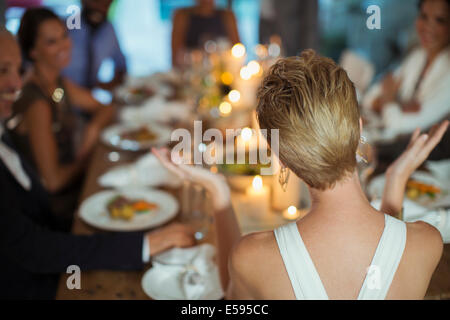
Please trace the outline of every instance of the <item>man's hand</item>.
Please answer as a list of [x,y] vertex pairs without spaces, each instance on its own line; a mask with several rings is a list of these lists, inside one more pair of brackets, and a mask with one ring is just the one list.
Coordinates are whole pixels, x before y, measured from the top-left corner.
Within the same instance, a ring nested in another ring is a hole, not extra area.
[[196,241],[194,235],[194,231],[191,227],[181,224],[177,223],[173,223],[169,225],[148,233],[146,237],[149,242],[150,247],[151,255],[155,255],[162,252],[174,247],[178,247],[182,248],[186,247],[190,247],[196,244]]
[[425,161],[431,152],[440,141],[448,127],[450,121],[446,120],[440,124],[432,127],[428,134],[420,134],[420,129],[416,129],[413,134],[406,150],[397,158],[395,162],[390,165],[386,173],[386,181],[384,189],[381,210],[386,213],[395,215],[401,211],[403,202],[404,194],[407,182],[412,173]]

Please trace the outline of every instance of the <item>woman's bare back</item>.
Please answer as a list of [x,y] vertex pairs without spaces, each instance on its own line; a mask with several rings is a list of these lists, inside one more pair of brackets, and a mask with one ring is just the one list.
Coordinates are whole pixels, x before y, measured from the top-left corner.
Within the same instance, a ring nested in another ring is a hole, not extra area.
[[[305,245],[317,271],[327,294],[330,299],[357,299],[360,290],[384,229],[384,215],[380,213],[376,213],[369,215],[362,215],[354,220],[331,219],[327,221],[313,215],[309,215],[296,223]],[[234,251],[230,268],[232,284],[229,294],[230,299],[295,299],[294,292],[273,232],[264,232],[249,235],[242,239]],[[407,238],[405,248],[399,265],[385,299],[422,299],[426,292],[429,282],[442,253],[442,240],[440,234],[434,227],[422,222],[407,223]]]

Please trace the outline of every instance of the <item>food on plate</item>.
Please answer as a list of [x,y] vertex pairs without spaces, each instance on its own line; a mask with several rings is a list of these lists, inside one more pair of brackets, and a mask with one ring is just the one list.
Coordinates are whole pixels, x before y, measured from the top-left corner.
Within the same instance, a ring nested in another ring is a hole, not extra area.
[[154,95],[154,91],[150,88],[144,86],[142,87],[135,87],[129,88],[129,93],[133,95],[147,97]]
[[414,200],[418,198],[423,195],[426,195],[432,198],[435,198],[437,194],[441,193],[441,189],[440,188],[433,185],[424,183],[416,180],[415,180],[410,179],[407,183],[406,190],[406,195],[409,199]]
[[157,135],[147,127],[140,127],[140,128],[127,131],[121,134],[121,139],[124,140],[130,140],[140,142],[149,142],[155,140],[157,137]]
[[110,218],[117,219],[130,220],[137,214],[147,213],[158,208],[157,204],[140,199],[136,200],[128,199],[127,197],[120,195],[113,197],[108,203],[107,208]]

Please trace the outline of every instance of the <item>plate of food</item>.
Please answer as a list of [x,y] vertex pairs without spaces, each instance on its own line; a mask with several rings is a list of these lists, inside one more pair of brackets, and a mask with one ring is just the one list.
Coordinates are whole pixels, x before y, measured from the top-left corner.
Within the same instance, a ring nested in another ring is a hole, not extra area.
[[143,85],[140,86],[126,87],[121,88],[116,91],[116,97],[124,102],[124,103],[129,104],[138,104],[155,95],[155,91],[151,88]]
[[[439,207],[442,200],[448,196],[449,191],[446,185],[442,181],[431,174],[430,173],[417,171],[418,172],[413,173],[407,183],[405,193],[405,199],[408,199],[426,208],[434,208]],[[385,175],[381,175],[374,178],[369,185],[367,189],[369,196],[372,200],[382,198],[385,182]]]
[[136,231],[143,230],[159,226],[167,222],[175,217],[178,211],[179,207],[177,200],[171,195],[162,191],[151,189],[137,189],[129,188],[125,190],[112,190],[102,191],[93,195],[85,200],[80,207],[79,214],[82,219],[90,225],[100,229],[111,231]]
[[167,127],[155,124],[138,125],[132,124],[117,124],[107,128],[102,132],[101,139],[105,144],[109,145],[122,150],[128,150],[135,151],[148,149],[154,146],[163,146],[170,142],[171,130]]

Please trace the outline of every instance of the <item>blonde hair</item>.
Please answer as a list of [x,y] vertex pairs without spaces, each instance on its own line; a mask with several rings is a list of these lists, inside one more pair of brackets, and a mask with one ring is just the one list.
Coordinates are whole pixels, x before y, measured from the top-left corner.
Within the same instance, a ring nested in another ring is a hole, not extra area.
[[304,50],[299,57],[291,57],[278,60],[270,69],[264,79],[258,93],[257,115],[261,129],[268,129],[268,140],[271,144],[270,129],[279,129],[279,157],[282,162],[307,184],[311,187],[323,190],[333,187],[340,180],[354,172],[356,165],[355,153],[360,139],[359,112],[354,85],[348,77],[346,72],[330,59],[318,55],[312,50]]

